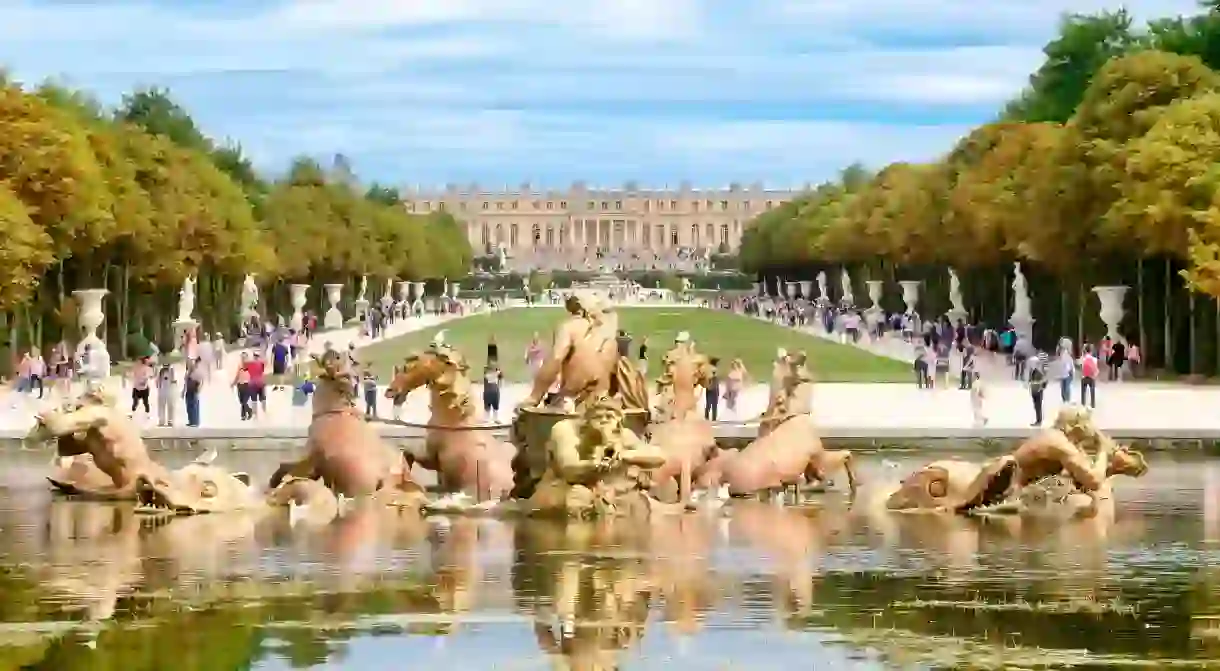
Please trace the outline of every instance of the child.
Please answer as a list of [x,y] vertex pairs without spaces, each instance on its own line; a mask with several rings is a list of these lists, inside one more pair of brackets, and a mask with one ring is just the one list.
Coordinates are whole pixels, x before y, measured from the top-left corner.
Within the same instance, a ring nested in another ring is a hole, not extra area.
[[986,391],[985,386],[981,380],[981,374],[977,371],[971,372],[972,383],[970,386],[970,394],[974,425],[976,427],[985,427],[989,421],[985,411]]
[[363,375],[362,381],[366,406],[366,410],[365,414],[366,418],[373,418],[377,416],[376,408],[377,400],[378,382],[371,370],[366,370]]
[[310,371],[306,369],[302,376],[302,381],[294,391],[293,398],[293,405],[297,407],[302,407],[307,405],[310,401],[311,397],[315,390],[315,386],[312,380]]

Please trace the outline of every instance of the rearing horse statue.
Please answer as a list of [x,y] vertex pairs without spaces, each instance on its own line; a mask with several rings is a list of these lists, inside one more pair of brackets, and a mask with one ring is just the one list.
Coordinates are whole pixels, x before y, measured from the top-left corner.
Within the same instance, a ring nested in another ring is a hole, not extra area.
[[708,388],[716,371],[707,356],[695,351],[691,345],[679,345],[665,355],[662,374],[657,384],[660,407],[655,411],[659,422],[651,426],[651,443],[661,448],[667,456],[666,464],[652,473],[653,485],[652,494],[662,501],[673,502],[675,483],[677,487],[677,500],[684,502],[689,500],[692,487],[692,474],[718,453],[712,424],[698,414],[697,397],[699,388]]
[[282,464],[272,477],[269,485],[272,490],[288,477],[323,480],[334,493],[352,497],[376,494],[419,494],[422,490],[410,479],[409,465],[403,456],[384,442],[376,430],[355,407],[356,375],[345,356],[335,351],[328,351],[321,357],[313,357],[319,370],[312,406],[312,418],[306,444],[307,454],[299,461]]
[[386,397],[401,404],[410,392],[425,385],[429,389],[431,414],[423,448],[409,451],[408,458],[423,467],[436,472],[442,490],[449,492],[474,490],[480,501],[504,498],[513,488],[512,462],[517,450],[512,444],[493,439],[483,421],[482,414],[474,399],[466,361],[460,352],[439,340],[434,342],[425,350],[409,357],[398,371],[385,393]]

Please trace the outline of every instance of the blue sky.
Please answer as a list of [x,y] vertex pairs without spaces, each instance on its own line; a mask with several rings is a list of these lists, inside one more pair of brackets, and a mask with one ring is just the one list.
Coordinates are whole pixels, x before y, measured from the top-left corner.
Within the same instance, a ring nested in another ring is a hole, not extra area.
[[[161,2],[0,0],[0,62],[19,80],[57,79],[93,91],[108,103],[136,85],[167,85],[211,135],[237,139],[264,169],[280,170],[294,154],[347,154],[362,177],[396,184],[567,185],[576,180],[609,187],[630,180],[649,185],[754,183],[783,187],[824,179],[855,160],[870,165],[935,157],[972,126],[986,121],[1024,84],[1062,13],[1119,6],[1103,0],[303,0],[165,0]],[[1125,4],[1140,18],[1194,11],[1194,0],[1136,0]]]

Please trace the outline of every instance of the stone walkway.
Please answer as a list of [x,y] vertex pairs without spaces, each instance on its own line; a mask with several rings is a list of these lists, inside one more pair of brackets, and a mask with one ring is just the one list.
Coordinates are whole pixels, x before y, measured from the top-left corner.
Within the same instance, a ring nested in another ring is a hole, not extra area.
[[[841,383],[819,385],[814,396],[815,415],[822,426],[865,431],[871,429],[912,431],[915,436],[920,429],[967,429],[974,425],[968,392],[955,389],[919,390],[912,384],[862,384]],[[1114,429],[1220,432],[1220,395],[1220,388],[1130,382],[1100,384],[1096,417],[1101,426]],[[306,427],[310,420],[308,409],[292,407],[290,389],[268,391],[268,413],[251,422],[240,422],[237,397],[229,385],[238,358],[233,354],[225,372],[205,388],[201,404],[204,429],[241,429]],[[989,395],[986,407],[990,429],[1027,429],[1034,418],[1030,397],[1023,386],[998,380],[988,384]],[[4,398],[0,402],[0,437],[16,437],[28,430],[37,404],[22,400],[14,410]],[[767,388],[758,385],[743,392],[738,413],[722,411],[720,420],[741,422],[755,418],[766,408]],[[355,328],[319,335],[311,344],[312,352],[320,352],[328,339],[340,350],[354,340],[360,347],[371,343],[369,339],[359,337]],[[421,390],[412,395],[401,417],[408,422],[426,422],[429,415],[427,394]],[[508,384],[503,391],[501,421],[511,420],[512,409],[529,391],[524,384]],[[388,332],[390,338],[435,325],[444,319],[430,316],[397,323]],[[1052,418],[1061,404],[1057,385],[1046,390],[1045,415]],[[870,344],[878,354],[888,351],[899,359],[904,342]],[[391,408],[387,400],[379,397],[379,415],[389,418]],[[179,401],[178,422],[185,422],[185,413]]]

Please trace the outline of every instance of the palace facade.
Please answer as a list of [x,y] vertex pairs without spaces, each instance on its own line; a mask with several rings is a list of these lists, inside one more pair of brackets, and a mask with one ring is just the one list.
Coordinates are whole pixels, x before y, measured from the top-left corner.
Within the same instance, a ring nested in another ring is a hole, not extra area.
[[403,195],[405,205],[410,212],[423,213],[441,210],[450,212],[465,225],[469,241],[477,253],[502,249],[511,257],[539,255],[587,258],[589,253],[658,257],[677,252],[713,252],[722,247],[735,251],[740,243],[743,229],[752,218],[798,195],[803,189],[772,190],[757,184],[747,187],[734,183],[726,188],[700,189],[685,183],[675,189],[642,188],[631,182],[617,188],[592,188],[579,181],[566,190],[538,190],[525,183],[515,190],[490,191],[473,184],[468,187],[450,185],[443,190],[408,189]]

